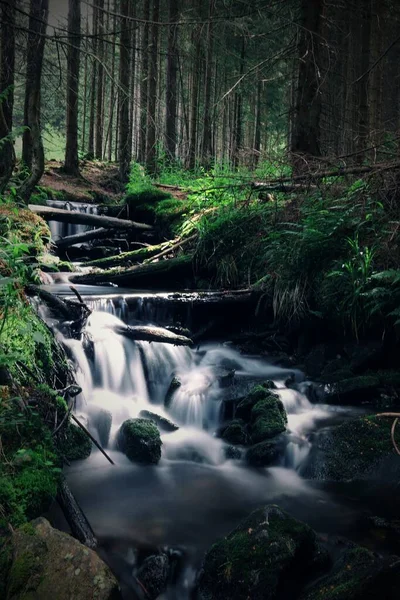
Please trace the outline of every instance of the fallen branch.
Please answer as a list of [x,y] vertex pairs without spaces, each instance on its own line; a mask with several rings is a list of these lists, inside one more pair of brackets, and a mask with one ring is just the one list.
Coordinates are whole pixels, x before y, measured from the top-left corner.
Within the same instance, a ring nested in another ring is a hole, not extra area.
[[93,225],[98,225],[104,228],[136,230],[144,230],[146,231],[154,229],[150,225],[103,215],[99,215],[86,213],[82,213],[78,211],[70,211],[63,209],[59,209],[51,207],[35,205],[28,205],[31,211],[47,220],[51,220],[70,223],[72,224]]
[[170,242],[165,242],[155,245],[147,245],[141,248],[127,252],[124,252],[117,255],[93,260],[85,263],[85,266],[90,266],[98,268],[111,268],[117,266],[123,266],[127,264],[144,262],[151,258],[156,256],[168,246],[169,249],[171,244],[177,240],[173,240]]
[[135,341],[143,341],[167,343],[179,346],[192,346],[193,342],[191,339],[185,336],[176,334],[169,330],[164,328],[153,326],[126,326],[118,325],[112,329],[117,333]]
[[85,306],[69,300],[63,299],[56,295],[43,289],[38,286],[30,284],[25,287],[26,294],[34,296],[39,296],[43,302],[49,306],[53,311],[65,320],[72,320],[82,318],[82,308]]
[[150,258],[145,260],[143,264],[147,264],[159,259],[173,251],[184,246],[193,241],[197,238],[197,233],[183,240],[179,240],[174,244],[168,247],[164,250],[158,254]]
[[76,244],[84,243],[90,241],[102,239],[113,235],[113,231],[107,228],[97,228],[99,229],[89,230],[89,231],[64,237],[58,240],[54,241],[55,244],[58,249],[66,248]]
[[70,527],[72,535],[82,543],[88,547],[93,549],[97,547],[97,540],[93,531],[86,517],[71,491],[64,477],[62,477],[58,492],[57,500],[64,515]]

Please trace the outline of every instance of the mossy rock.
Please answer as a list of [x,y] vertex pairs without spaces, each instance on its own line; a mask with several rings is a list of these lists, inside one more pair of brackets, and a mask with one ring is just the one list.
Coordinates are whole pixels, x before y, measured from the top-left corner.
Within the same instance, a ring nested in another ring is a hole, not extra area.
[[316,567],[320,553],[315,534],[311,528],[293,518],[276,506],[270,505],[255,511],[226,537],[216,542],[206,555],[199,579],[200,600],[243,600],[249,598],[253,600],[277,600],[281,598],[294,598],[307,575],[311,574]]
[[223,440],[230,444],[235,445],[241,445],[246,446],[249,442],[249,436],[246,430],[246,425],[244,421],[239,419],[235,419],[220,431],[220,435]]
[[325,389],[325,399],[329,402],[336,402],[348,404],[366,401],[370,401],[377,397],[377,393],[380,383],[379,377],[375,375],[365,375],[363,376],[351,377],[326,386]]
[[255,443],[268,440],[282,433],[286,430],[287,418],[286,412],[282,402],[276,395],[264,389],[264,397],[257,402],[253,407],[251,413],[251,418],[250,431],[252,442]]
[[182,384],[181,380],[176,376],[175,375],[172,379],[168,389],[164,400],[164,404],[165,408],[169,408],[172,402],[174,394],[175,394],[176,390],[180,388]]
[[344,552],[335,565],[331,572],[312,586],[301,596],[301,600],[379,600],[383,598],[387,600],[398,600],[400,585],[400,562],[397,556],[381,558],[364,548],[354,546]]
[[81,460],[88,458],[90,456],[92,448],[92,443],[90,439],[81,428],[71,423],[69,423],[59,443],[59,450],[63,457],[68,461]]
[[150,420],[161,430],[167,432],[173,432],[178,430],[180,428],[174,423],[166,418],[147,410],[143,410],[139,412],[139,417]]
[[7,584],[7,600],[71,600],[86,600],[91,597],[100,600],[119,600],[120,596],[117,582],[109,569],[95,552],[84,546],[67,534],[53,529],[45,519],[41,518],[33,522],[29,529],[23,528],[16,531],[12,538],[13,558]]
[[280,445],[281,445],[279,440],[272,440],[270,441],[266,441],[256,444],[247,450],[245,457],[246,462],[251,466],[256,467],[266,467],[274,463],[279,458],[281,451]]
[[[379,471],[379,467],[384,461],[396,455],[391,440],[391,429],[392,421],[386,418],[370,416],[355,419],[344,423],[325,432],[320,433],[314,442],[306,465],[303,470],[303,474],[308,478],[342,481],[368,477]],[[396,441],[400,446],[400,433],[396,433]]]
[[159,431],[154,423],[146,419],[137,418],[125,421],[122,425],[118,433],[117,440],[118,447],[131,461],[146,464],[157,464],[161,457],[161,446],[162,444]]
[[270,380],[260,385],[255,386],[244,398],[240,400],[236,408],[235,415],[236,417],[244,420],[247,422],[249,422],[251,418],[251,411],[258,401],[263,399],[266,397],[268,390],[276,389],[275,383],[271,380]]

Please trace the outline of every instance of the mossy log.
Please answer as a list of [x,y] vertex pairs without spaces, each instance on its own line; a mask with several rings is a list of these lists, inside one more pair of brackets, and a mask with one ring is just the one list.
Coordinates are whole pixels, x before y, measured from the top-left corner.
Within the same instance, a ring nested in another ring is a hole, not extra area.
[[69,236],[64,237],[60,239],[55,242],[55,246],[60,249],[66,248],[76,244],[84,243],[90,241],[96,240],[112,236],[113,231],[108,228],[96,228],[98,229],[91,230],[81,233]]
[[93,260],[85,263],[85,266],[89,266],[101,268],[110,268],[120,266],[128,266],[133,263],[140,263],[145,260],[149,259],[172,246],[175,240],[155,245],[145,246],[136,250],[120,253],[120,254],[104,258]]
[[152,326],[121,326],[114,327],[114,331],[119,334],[136,341],[143,341],[167,343],[179,346],[190,346],[194,344],[191,339],[185,336],[176,334],[164,328]]
[[70,527],[72,535],[82,543],[90,548],[96,548],[97,544],[97,541],[93,531],[87,519],[72,493],[64,477],[62,479],[59,488],[57,500]]
[[135,266],[124,270],[110,270],[99,273],[95,273],[76,275],[71,278],[71,283],[93,285],[109,282],[122,286],[129,287],[147,287],[155,289],[172,289],[178,286],[181,286],[193,278],[192,256],[188,255],[184,255],[178,257],[148,264]]
[[47,220],[51,220],[70,223],[72,224],[93,225],[97,225],[101,227],[115,229],[148,230],[153,230],[150,225],[103,215],[90,214],[77,211],[71,211],[45,206],[29,205],[29,209],[36,214]]

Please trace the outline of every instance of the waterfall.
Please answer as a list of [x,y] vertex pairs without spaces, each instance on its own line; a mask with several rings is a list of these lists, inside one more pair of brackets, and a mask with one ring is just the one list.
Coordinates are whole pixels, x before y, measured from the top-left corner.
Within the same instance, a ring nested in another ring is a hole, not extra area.
[[[64,237],[73,235],[87,231],[95,228],[90,226],[66,223],[62,223],[57,221],[49,221],[49,225],[51,233],[51,237],[54,242]],[[60,201],[58,200],[47,200],[47,206],[60,209],[89,214],[98,214],[98,207],[94,205],[84,203]]]

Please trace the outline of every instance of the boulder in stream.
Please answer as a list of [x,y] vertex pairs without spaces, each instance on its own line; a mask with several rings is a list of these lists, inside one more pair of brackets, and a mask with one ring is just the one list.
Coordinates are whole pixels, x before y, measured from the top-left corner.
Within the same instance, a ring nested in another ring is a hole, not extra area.
[[280,438],[278,438],[256,444],[247,450],[245,457],[246,462],[251,466],[256,467],[265,467],[270,465],[278,459],[281,453],[281,447]]
[[150,411],[144,410],[141,410],[138,417],[152,421],[156,425],[157,425],[159,429],[165,432],[173,432],[178,430],[179,428],[177,425],[168,419]]
[[235,419],[220,430],[220,435],[223,440],[230,444],[235,445],[247,445],[249,442],[249,436],[246,430],[246,425],[244,421],[240,419]]
[[169,408],[172,402],[173,397],[176,390],[180,388],[182,384],[181,380],[176,376],[175,375],[172,379],[168,389],[164,400],[164,404],[165,408]]
[[146,464],[157,464],[161,457],[161,449],[162,443],[159,431],[156,425],[148,419],[136,418],[125,421],[122,425],[118,433],[117,440],[118,447],[131,461]]
[[170,567],[169,557],[163,553],[158,555],[153,555],[144,560],[137,573],[136,576],[141,585],[146,589],[146,597],[150,600],[155,600],[159,597],[161,593],[165,591],[167,586]]
[[287,418],[286,412],[282,402],[277,395],[258,385],[253,391],[253,395],[260,398],[251,410],[250,432],[253,443],[256,443],[268,440],[282,433],[286,430]]
[[11,600],[26,600],[30,599],[51,600],[85,600],[92,598],[99,600],[117,600],[121,598],[117,581],[110,570],[97,554],[67,534],[52,528],[48,521],[43,518],[39,518],[14,532],[11,539],[12,553],[12,562],[7,578],[7,592],[6,599]]
[[205,557],[199,579],[200,600],[243,600],[249,598],[253,600],[277,600],[281,598],[294,598],[306,578],[316,572],[322,566],[325,553],[320,550],[314,531],[308,526],[294,519],[275,505],[269,505],[255,511],[227,536],[216,542],[208,552]]
[[254,386],[238,403],[235,414],[237,418],[243,419],[247,422],[249,422],[251,418],[251,411],[258,401],[264,399],[268,395],[273,393],[268,391],[276,388],[275,383],[271,380]]

